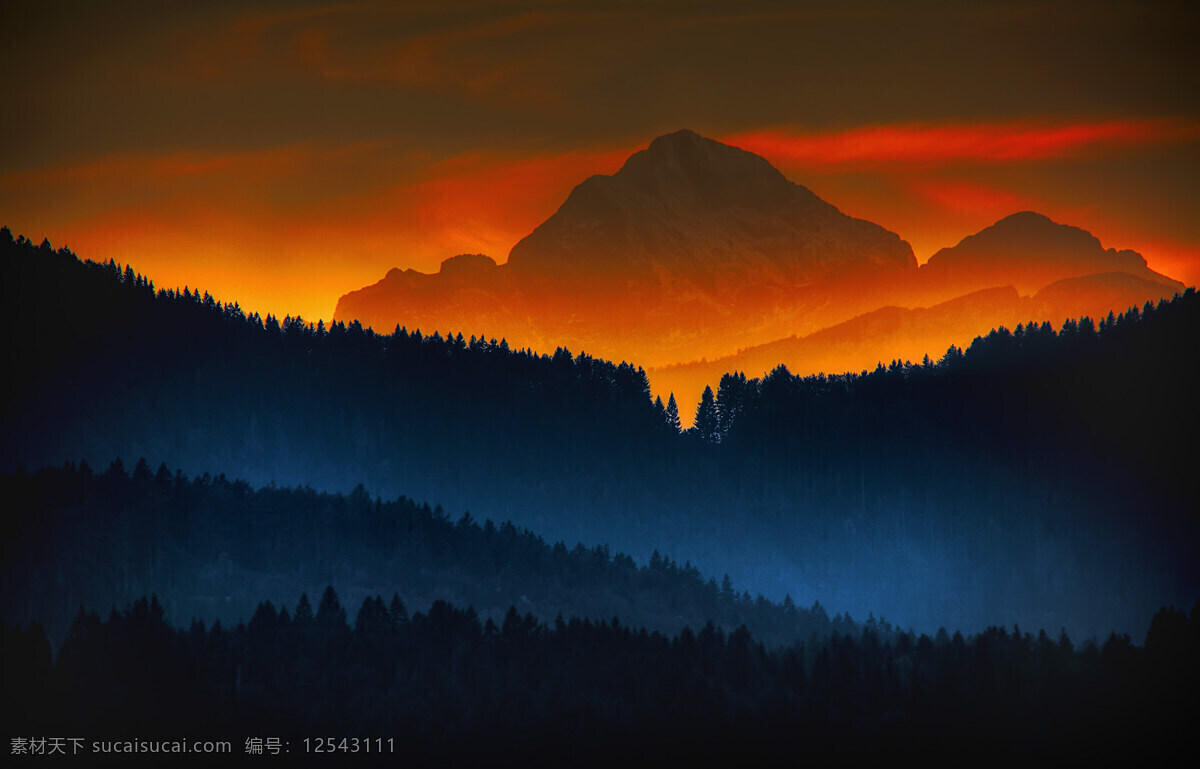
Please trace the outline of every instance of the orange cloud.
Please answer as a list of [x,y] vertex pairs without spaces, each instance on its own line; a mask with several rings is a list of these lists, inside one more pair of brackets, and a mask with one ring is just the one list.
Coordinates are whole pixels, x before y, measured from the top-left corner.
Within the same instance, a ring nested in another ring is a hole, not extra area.
[[808,133],[779,130],[754,131],[726,136],[722,141],[762,155],[778,163],[808,166],[854,166],[859,169],[893,165],[940,165],[950,163],[990,163],[1039,160],[1075,156],[1090,150],[1103,150],[1126,146],[1141,146],[1169,143],[1200,138],[1200,121],[1170,120],[1112,120],[1093,123],[1050,125],[1019,121],[991,124],[915,124],[865,127],[833,132]]
[[1200,286],[1200,249],[1193,245],[1187,245],[1172,241],[1156,240],[1150,237],[1132,241],[1137,243],[1137,250],[1145,256],[1149,265],[1153,269],[1176,279],[1189,286]]
[[981,216],[996,220],[1015,212],[1023,210],[1036,210],[1043,207],[1039,201],[1009,190],[958,181],[921,181],[910,186],[911,191],[932,202],[944,211],[958,216],[967,215],[977,217]]
[[427,169],[423,175],[425,179],[407,191],[414,201],[413,216],[438,233],[444,256],[470,251],[487,253],[503,263],[512,246],[553,213],[576,184],[593,175],[615,173],[635,147],[616,150],[602,149],[517,157],[478,153],[457,156]]
[[[442,260],[459,253],[485,253],[502,263],[512,246],[555,211],[576,184],[594,174],[613,174],[638,147],[610,145],[554,152],[469,152],[441,158],[416,151],[398,139],[336,145],[314,142],[231,152],[215,150],[114,154],[71,164],[59,164],[0,176],[0,202],[14,231],[74,247],[84,258],[129,262],[164,286],[196,285],[256,311],[329,318],[338,295],[378,280],[391,266],[436,271]],[[936,154],[927,142],[908,152],[912,165],[884,159],[911,125],[802,136],[800,146],[823,162],[788,174],[852,215],[874,220],[910,241],[920,260],[1015,211],[1031,209],[1090,230],[1107,244],[1141,250],[1156,269],[1195,283],[1200,257],[1185,232],[1157,231],[1114,203],[1083,210],[1080,201],[1046,187],[1040,162],[1021,163],[1019,173],[1009,174],[1003,162],[960,172],[927,165]],[[1044,128],[1026,132],[1025,156],[1038,161],[1038,153],[1083,151],[1106,142],[1164,141],[1182,131],[1180,122],[1097,123],[1091,131]],[[1019,143],[1011,138],[969,154],[965,138],[942,149],[944,164],[1014,153]],[[891,143],[857,144],[857,161],[848,152],[826,159],[812,148],[864,136],[891,136]],[[788,159],[728,136],[787,169]],[[978,137],[995,137],[1001,131],[976,127]],[[1157,249],[1152,244],[1172,238],[1179,245]]]
[[594,173],[614,173],[634,147],[522,155],[473,152],[439,160],[409,152],[396,142],[366,142],[340,146],[309,144],[234,152],[125,153],[0,176],[0,203],[10,217],[5,223],[35,239],[48,235],[56,245],[68,245],[86,259],[128,261],[163,287],[197,286],[258,312],[329,319],[338,296],[376,280],[394,266],[436,271],[441,260],[462,252],[483,252],[503,263],[510,248],[555,210],[576,183]]

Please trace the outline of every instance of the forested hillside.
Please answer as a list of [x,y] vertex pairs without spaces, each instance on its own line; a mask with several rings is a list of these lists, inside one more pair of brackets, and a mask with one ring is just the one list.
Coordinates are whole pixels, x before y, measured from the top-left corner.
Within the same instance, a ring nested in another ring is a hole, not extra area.
[[[97,468],[141,457],[189,475],[222,474],[249,482],[347,492],[362,483],[368,494],[439,502],[455,521],[468,509],[478,520],[512,521],[552,541],[610,546],[646,564],[655,550],[696,565],[706,578],[729,573],[740,589],[863,617],[873,610],[905,626],[968,628],[1012,621],[1091,634],[1139,628],[1161,603],[1187,604],[1199,590],[1194,496],[1188,478],[1195,461],[1196,410],[1191,408],[1200,302],[1194,292],[1116,317],[998,331],[935,362],[895,363],[859,375],[798,378],[781,369],[758,381],[732,374],[702,403],[696,430],[679,433],[668,409],[651,402],[642,370],[560,350],[551,356],[509,350],[503,342],[426,337],[416,330],[376,336],[355,324],[311,327],[295,319],[258,318],[197,291],[159,291],[129,268],[79,262],[71,253],[17,239],[0,235],[8,363],[19,375],[5,380],[3,465],[9,470],[84,461]],[[228,555],[235,569],[256,569],[235,550]]]
[[[43,469],[32,475],[0,476],[0,497],[7,504],[2,535],[3,617],[20,622],[39,621],[57,645],[81,606],[123,607],[146,593],[159,593],[169,616],[238,622],[266,596],[278,601],[333,583],[351,603],[376,593],[395,594],[395,599],[422,612],[437,600],[472,606],[482,617],[500,621],[511,605],[548,623],[560,615],[606,621],[616,617],[634,626],[669,633],[710,621],[730,630],[744,624],[769,645],[783,645],[857,628],[847,616],[830,617],[819,603],[799,609],[790,597],[780,604],[736,590],[730,578],[705,578],[696,567],[656,553],[639,567],[630,556],[599,546],[552,544],[510,522],[475,521],[468,512],[453,521],[443,510],[402,497],[384,502],[359,488],[347,495],[271,487],[257,489],[221,476],[190,479],[161,465],[155,473],[142,461],[129,473],[117,462],[100,474],[86,466]],[[889,632],[889,625],[872,623],[880,632]]]
[[231,740],[234,756],[260,763],[271,756],[246,756],[246,738],[274,738],[279,761],[331,760],[353,751],[355,764],[375,758],[421,765],[604,765],[658,761],[786,762],[912,758],[956,762],[985,748],[989,760],[1043,761],[1048,754],[1109,762],[1168,760],[1187,744],[1197,672],[1200,615],[1165,608],[1154,616],[1142,647],[1114,634],[1101,644],[995,626],[973,635],[882,633],[873,625],[782,648],[767,648],[743,627],[727,633],[709,624],[668,636],[614,621],[562,620],[547,624],[512,609],[498,622],[440,601],[410,618],[402,602],[369,595],[355,609],[327,588],[316,605],[303,595],[291,611],[265,602],[235,627],[195,622],[186,630],[172,628],[157,600],[143,598],[106,619],[80,610],[60,651],[53,657],[40,628],[3,627],[4,689],[24,696],[8,725],[18,734],[60,733],[80,738],[87,751],[96,740],[174,735]]

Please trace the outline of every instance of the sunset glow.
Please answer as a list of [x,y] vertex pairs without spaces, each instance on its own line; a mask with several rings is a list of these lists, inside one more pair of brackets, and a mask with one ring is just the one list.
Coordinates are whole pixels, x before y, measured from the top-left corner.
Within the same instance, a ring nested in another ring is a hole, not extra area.
[[1200,122],[1146,120],[1036,125],[1034,121],[1016,121],[990,124],[972,123],[957,125],[922,124],[866,127],[827,133],[786,132],[775,130],[743,133],[725,137],[727,142],[776,160],[784,165],[849,165],[857,169],[894,165],[936,165],[1027,161],[1079,156],[1087,154],[1102,155],[1118,149],[1200,139]]
[[[373,281],[393,266],[434,272],[442,260],[458,253],[486,253],[503,264],[509,249],[557,208],[573,186],[594,173],[612,174],[637,147],[584,149],[552,154],[469,153],[432,161],[385,143],[335,147],[306,145],[233,153],[195,152],[126,154],[11,173],[0,178],[0,191],[17,230],[70,246],[86,258],[132,263],[164,286],[197,285],[263,312],[328,320],[338,295]],[[1178,142],[1193,136],[1182,127],[1150,123],[1071,126],[1040,130],[879,127],[810,135],[762,133],[723,137],[726,142],[760,154],[849,213],[889,225],[912,243],[919,260],[1015,210],[1040,210],[1087,228],[1108,244],[1141,249],[1154,264],[1193,282],[1200,276],[1200,247],[1184,238],[1169,244],[1103,200],[1090,211],[1037,193],[1038,164],[1113,144],[1127,152],[1143,144]],[[960,170],[976,162],[1023,164],[1032,180],[1008,188],[974,183]],[[862,183],[864,174],[891,188],[886,198]],[[359,186],[334,186],[357,173]]]
[[1136,766],[1190,747],[1200,675],[1200,537],[1195,359],[1200,319],[1200,3],[1175,0],[1084,1],[808,0],[207,0],[200,2],[3,0],[0,28],[0,300],[7,330],[0,438],[0,639],[12,754],[210,753],[231,756],[350,754],[404,766],[693,764],[916,763],[980,753],[1018,765],[1053,754]]
[[[1037,52],[1042,20],[1013,11],[1007,22],[1030,54],[1003,72],[991,68],[992,42],[955,50],[954,37],[997,21],[968,13],[924,16],[918,7],[899,15],[872,4],[843,14],[764,6],[740,13],[714,8],[579,9],[534,2],[527,14],[481,5],[473,15],[357,3],[216,8],[150,17],[116,5],[102,16],[59,17],[47,9],[19,8],[5,33],[3,94],[18,120],[5,121],[0,162],[0,209],[13,231],[69,246],[86,258],[130,263],[165,287],[198,286],[260,312],[329,320],[339,295],[376,281],[393,266],[435,272],[442,260],[459,253],[484,253],[503,264],[511,247],[555,211],[574,186],[593,174],[608,174],[656,135],[685,126],[756,153],[848,214],[880,223],[911,243],[919,261],[1016,210],[1030,209],[1089,229],[1108,246],[1138,249],[1156,266],[1189,283],[1200,281],[1200,217],[1195,216],[1200,124],[1183,83],[1165,74],[1181,53],[1146,42],[1137,52],[1142,80],[1108,59],[1115,48],[1128,50],[1137,24],[1172,30],[1170,18],[1130,21],[1116,12],[1089,17],[1085,37],[1053,40],[1093,68],[1070,77]],[[876,40],[887,90],[861,49],[852,56],[831,42],[845,34],[890,35],[894,31],[919,51],[958,50],[959,64],[942,64],[931,52],[897,56],[889,36]],[[59,56],[48,70],[22,65],[52,43]],[[968,91],[955,77],[964,67],[977,73]],[[114,45],[97,53],[94,41],[102,37]],[[829,87],[809,74],[832,72]]]

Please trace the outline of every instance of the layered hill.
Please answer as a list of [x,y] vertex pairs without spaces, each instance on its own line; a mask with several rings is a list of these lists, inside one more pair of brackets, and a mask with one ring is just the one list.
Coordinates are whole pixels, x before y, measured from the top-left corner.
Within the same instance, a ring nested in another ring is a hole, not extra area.
[[155,472],[143,459],[128,472],[119,460],[102,473],[71,465],[12,475],[0,474],[0,495],[8,510],[0,567],[6,589],[0,603],[0,620],[10,623],[41,622],[55,643],[62,641],[81,606],[127,606],[144,593],[155,593],[170,616],[235,623],[265,597],[276,600],[306,591],[315,597],[330,582],[355,605],[373,594],[393,595],[412,611],[423,611],[439,599],[472,606],[483,617],[500,623],[511,605],[548,623],[561,616],[607,621],[618,615],[622,622],[670,633],[712,622],[730,631],[743,624],[776,646],[856,628],[847,618],[830,618],[823,609],[751,600],[726,579],[721,587],[690,564],[677,563],[655,552],[639,567],[631,557],[603,546],[554,544],[509,522],[475,521],[469,513],[452,519],[443,509],[407,499],[373,499],[360,487],[345,495],[271,486],[257,489],[222,475],[190,478],[161,466]]
[[[369,493],[439,501],[456,518],[463,512],[536,530],[551,541],[603,543],[649,561],[655,548],[780,601],[787,592],[806,606],[814,600],[861,618],[870,611],[915,626],[977,627],[996,621],[1101,632],[1144,624],[1147,609],[1194,599],[1196,577],[1192,476],[1196,449],[1176,439],[1196,432],[1191,383],[1198,318],[1196,292],[1117,320],[994,334],[935,364],[893,367],[864,376],[796,377],[780,367],[763,379],[722,378],[714,403],[716,430],[681,433],[652,401],[644,371],[561,350],[551,356],[517,352],[501,344],[405,332],[380,336],[351,323],[324,328],[250,315],[201,293],[155,291],[147,279],[114,264],[81,263],[68,251],[37,247],[0,227],[0,308],[10,333],[1,423],[0,464],[6,472],[83,460],[98,468],[140,457],[194,475],[226,473],[249,482],[347,491],[361,482]],[[245,523],[248,543],[274,528],[269,510],[254,508],[234,520],[212,512],[247,491],[225,486],[196,521]],[[302,550],[327,553],[328,538],[304,524],[288,528],[281,563]],[[254,571],[261,562],[252,546],[247,556],[225,549],[234,575]],[[6,564],[22,559],[10,516],[4,534]],[[123,551],[115,583],[134,584],[133,552]],[[150,540],[183,519],[151,516]],[[182,563],[187,554],[167,549],[150,564]],[[141,541],[112,520],[121,548]]]
[[[707,385],[715,390],[725,372],[738,371],[761,376],[782,364],[795,373],[807,374],[868,370],[895,360],[920,362],[925,357],[936,359],[951,345],[965,349],[975,337],[991,329],[1051,323],[1057,328],[1065,319],[1085,317],[1100,320],[1115,309],[1120,312],[1174,296],[1174,286],[1162,280],[1150,280],[1123,272],[1113,272],[1061,279],[1025,297],[1012,285],[977,290],[927,308],[884,307],[805,336],[795,336],[751,347],[718,359],[650,369],[647,373],[654,393],[666,399],[671,392],[691,405]],[[686,426],[691,415],[690,410],[683,419]]]

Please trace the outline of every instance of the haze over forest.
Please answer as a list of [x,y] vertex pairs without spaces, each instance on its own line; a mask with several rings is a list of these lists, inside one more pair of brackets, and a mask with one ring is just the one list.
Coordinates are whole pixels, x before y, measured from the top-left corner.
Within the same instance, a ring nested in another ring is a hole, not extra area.
[[1195,490],[1200,259],[1200,15],[1187,3],[893,3],[527,2],[369,3],[309,0],[73,5],[14,0],[0,31],[0,295],[6,377],[0,387],[0,688],[13,707],[11,753],[111,752],[114,738],[141,752],[192,752],[183,734],[250,754],[255,736],[279,739],[294,763],[319,750],[421,765],[638,763],[952,760],[981,753],[1025,763],[1051,754],[1144,764],[1186,749],[1200,674],[1200,528]]
[[[518,244],[503,266],[480,254],[450,257],[435,274],[393,270],[380,282],[343,296],[331,326],[249,313],[200,291],[155,290],[151,280],[117,264],[84,266],[68,251],[6,235],[6,311],[13,326],[27,329],[10,344],[14,370],[6,468],[84,461],[98,470],[119,459],[270,484],[424,500],[450,511],[523,526],[556,542],[612,546],[643,561],[660,552],[778,601],[786,597],[926,628],[982,626],[1001,611],[1014,621],[1094,633],[1137,628],[1161,593],[1185,604],[1195,571],[1186,554],[1194,539],[1176,454],[1148,450],[1152,426],[1177,421],[1193,296],[1135,252],[1106,249],[1087,232],[1031,212],[1015,212],[918,266],[907,242],[880,226],[847,216],[753,154],[684,130],[657,138],[612,176],[594,176],[579,184],[555,214]],[[253,586],[276,579],[250,561],[238,602],[217,613],[230,622],[261,598]],[[1152,524],[1139,525],[1119,509],[1133,499],[1156,499]],[[1157,306],[1161,309],[1147,342],[1129,342],[1132,326]],[[162,596],[204,614],[216,608],[194,593]],[[1129,377],[1153,379],[1164,397],[1148,402]],[[694,359],[703,350],[715,359],[646,369],[640,360]],[[227,543],[193,564],[203,571],[237,548]],[[339,573],[359,558],[348,553],[325,567]],[[124,583],[121,601],[137,598],[139,580]],[[1091,352],[1075,335],[1101,340],[1104,353]],[[356,589],[387,584],[364,573]],[[53,625],[66,623],[66,592]],[[295,591],[320,587],[288,578]]]
[[[800,377],[780,365],[760,379],[730,372],[700,400],[694,428],[683,431],[677,402],[652,397],[645,370],[559,349],[551,356],[515,350],[503,341],[405,331],[378,336],[356,321],[323,327],[256,316],[198,293],[159,291],[129,268],[81,263],[71,254],[6,234],[6,312],[16,334],[9,355],[24,376],[10,384],[5,466],[36,468],[79,459],[100,470],[118,458],[271,484],[427,500],[451,512],[525,526],[554,542],[612,546],[644,562],[656,551],[778,601],[785,598],[933,629],[984,624],[998,611],[1027,626],[1055,625],[1093,633],[1137,626],[1161,593],[1183,603],[1193,583],[1193,534],[1184,469],[1191,456],[1157,433],[1164,424],[1189,425],[1176,406],[1186,397],[1195,292],[1100,320],[1018,324],[916,364],[894,362],[863,374]],[[204,571],[236,549],[216,544],[194,566]],[[276,579],[269,571],[240,580],[244,602],[257,600],[251,585]],[[323,567],[329,575],[355,573],[349,553]],[[368,572],[352,579],[363,588],[379,583]],[[59,613],[77,602],[58,589]],[[1155,381],[1156,398],[1145,397],[1142,382]],[[1133,499],[1151,516],[1130,516]],[[316,588],[288,577],[292,591]],[[262,572],[253,558],[234,567]]]

